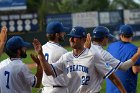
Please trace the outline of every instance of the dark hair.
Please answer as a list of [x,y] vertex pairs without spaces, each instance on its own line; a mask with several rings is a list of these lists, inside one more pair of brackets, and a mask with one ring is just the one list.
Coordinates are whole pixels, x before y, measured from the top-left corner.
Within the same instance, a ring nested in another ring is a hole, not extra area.
[[122,34],[122,36],[126,37],[124,38],[130,38],[134,36],[132,34],[126,35],[128,34]]
[[55,34],[46,34],[47,39],[53,41],[55,40]]
[[92,41],[98,42],[102,42],[103,40],[103,38],[98,38],[100,39],[96,38],[93,38]]
[[18,49],[21,49],[21,47],[17,49],[7,49],[6,47],[5,52],[10,58],[16,58],[17,57],[17,53]]
[[104,38],[108,38],[108,36],[105,36],[102,38],[92,38],[92,41],[98,42],[102,42],[104,39]]

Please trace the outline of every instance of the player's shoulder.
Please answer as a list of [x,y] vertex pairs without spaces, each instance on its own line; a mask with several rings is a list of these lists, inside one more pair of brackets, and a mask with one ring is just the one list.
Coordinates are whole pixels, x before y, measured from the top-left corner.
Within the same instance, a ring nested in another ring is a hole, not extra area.
[[62,55],[64,57],[69,57],[73,55],[72,51],[70,51]]
[[[133,51],[137,51],[138,47],[131,43],[132,42],[126,42],[118,41],[116,42],[115,42],[109,45],[107,49],[109,51],[114,51],[114,49],[118,50],[119,52],[120,49],[124,51],[127,51],[128,53]],[[129,48],[129,52],[128,50]]]
[[66,52],[68,53],[63,54],[56,63],[60,63],[58,62],[62,63],[65,62],[63,63],[67,62],[65,63],[71,62],[72,59],[73,61],[73,57],[71,52]]
[[16,58],[18,59],[11,59],[11,63],[13,64],[10,65],[15,66],[18,68],[21,68],[25,66],[25,63],[23,63],[21,58]]
[[110,48],[112,45],[112,47],[120,45],[121,45],[128,47],[126,46],[131,47],[137,48],[138,47],[130,42],[123,42],[120,40],[117,41],[110,44],[109,43]]
[[65,60],[63,61],[72,60],[73,59],[73,55],[72,51],[70,51],[66,53],[61,56],[61,59]]
[[100,56],[100,55],[99,51],[95,48],[89,48],[91,49],[86,48],[84,53],[83,56],[85,57],[89,57],[92,58],[90,57],[94,58],[96,55]]
[[97,51],[98,47],[94,44],[92,43],[90,48],[88,49],[87,47],[86,52],[88,50],[90,52],[96,51],[97,53],[98,49]]
[[45,43],[46,44],[42,45],[42,49],[48,48],[50,45],[47,43],[49,42]]
[[120,44],[122,43],[120,41],[116,41],[114,42],[109,44],[108,47],[112,47]]
[[117,49],[121,47],[124,48],[124,46],[127,46],[125,45],[124,44],[122,41],[118,40],[119,41],[116,41],[112,43],[109,44],[107,48],[107,50],[111,50],[114,51],[114,49]]
[[129,48],[139,48],[137,46],[131,43],[130,43],[127,45],[131,47]]
[[68,51],[60,45],[60,44],[52,42],[48,42],[42,46],[43,50],[49,49],[53,51],[57,51],[55,50],[60,51]]
[[103,47],[101,45],[97,45],[93,44],[93,49],[99,51],[100,52],[104,51]]
[[14,62],[14,66],[15,66],[20,70],[28,69],[27,68],[27,64],[23,63],[22,60],[14,60],[13,64]]
[[101,60],[101,59],[104,60],[103,57],[103,56],[100,51],[96,50],[97,49],[93,50],[89,49],[88,51],[88,55],[93,58],[95,62],[93,63],[95,63]]
[[3,60],[0,62],[3,63],[5,62],[5,63],[10,61],[10,58],[7,58]]
[[9,58],[6,59],[0,62],[0,67],[1,67],[5,66],[11,62]]
[[47,43],[46,43],[42,45],[42,48],[46,47]]

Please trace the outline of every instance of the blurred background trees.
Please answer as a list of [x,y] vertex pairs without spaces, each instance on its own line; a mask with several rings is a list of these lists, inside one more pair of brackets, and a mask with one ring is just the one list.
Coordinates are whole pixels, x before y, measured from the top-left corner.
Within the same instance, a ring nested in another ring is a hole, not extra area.
[[109,10],[122,9],[133,9],[140,8],[140,4],[135,2],[134,0],[27,0],[28,10],[29,11],[36,11],[42,16],[47,14],[47,13],[51,14],[52,13],[68,13],[89,11],[96,11],[94,10],[99,11]]
[[28,5],[27,11],[32,12],[37,12],[39,16],[40,20],[39,24],[40,23],[41,25],[39,26],[42,26],[42,22],[44,22],[44,20],[43,20],[46,16],[47,14],[51,14],[68,13],[80,12],[91,11],[104,11],[120,9],[136,9],[140,8],[140,3],[136,3],[135,0],[27,0],[27,7]]

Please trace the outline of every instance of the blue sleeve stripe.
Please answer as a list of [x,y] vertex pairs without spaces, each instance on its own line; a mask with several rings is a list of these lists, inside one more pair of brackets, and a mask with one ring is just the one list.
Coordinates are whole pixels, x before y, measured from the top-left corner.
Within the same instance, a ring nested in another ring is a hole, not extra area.
[[119,62],[117,66],[116,65],[115,70],[117,70],[122,63],[123,62]]
[[36,76],[34,76],[34,81],[32,86],[33,88],[36,84]]
[[52,64],[50,64],[54,73],[55,77],[57,77],[57,74]]
[[113,68],[102,78],[106,79],[104,78],[108,78],[108,76],[109,76],[116,70]]

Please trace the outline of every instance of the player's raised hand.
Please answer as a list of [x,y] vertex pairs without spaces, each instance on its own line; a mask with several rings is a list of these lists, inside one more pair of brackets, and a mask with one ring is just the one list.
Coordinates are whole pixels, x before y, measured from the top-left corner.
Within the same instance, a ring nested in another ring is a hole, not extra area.
[[31,57],[34,62],[38,65],[40,65],[40,61],[36,55],[32,54],[30,54]]
[[1,30],[0,37],[0,41],[1,43],[5,43],[7,39],[7,27],[5,26],[3,26]]
[[90,33],[88,33],[87,36],[86,41],[84,45],[85,48],[90,48],[91,46],[92,39]]
[[40,42],[36,39],[33,40],[33,45],[36,52],[37,53],[39,54],[42,53],[42,47]]
[[7,29],[5,25],[4,27],[2,27],[0,34],[0,56],[3,52],[4,46],[6,42],[7,38]]

